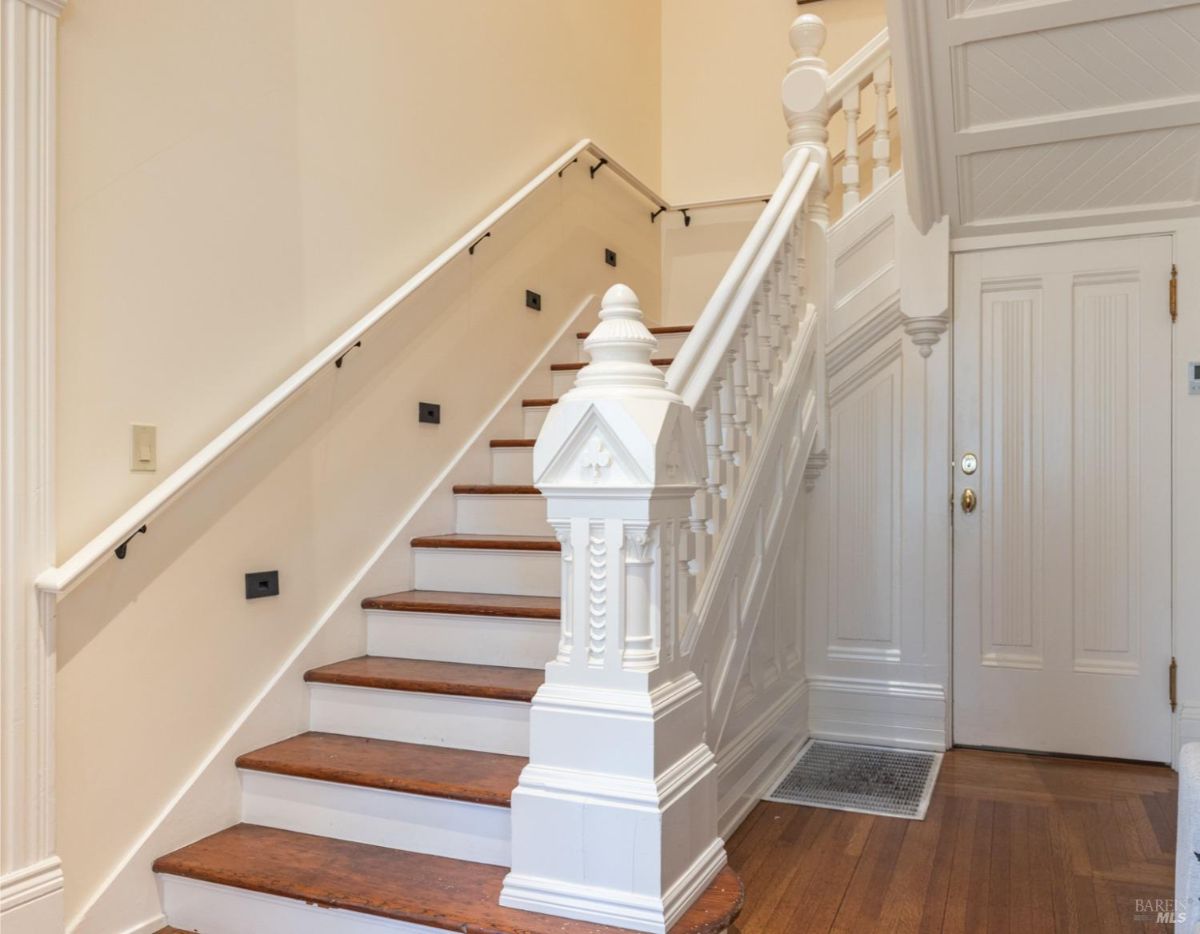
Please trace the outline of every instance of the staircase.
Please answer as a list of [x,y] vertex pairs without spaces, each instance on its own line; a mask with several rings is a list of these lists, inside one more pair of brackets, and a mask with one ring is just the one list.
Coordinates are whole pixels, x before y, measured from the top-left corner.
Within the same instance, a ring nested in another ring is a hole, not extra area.
[[[307,671],[311,730],[240,756],[243,822],[159,859],[154,866],[161,879],[167,916],[176,927],[214,934],[315,929],[337,917],[337,931],[379,930],[378,917],[406,923],[402,930],[467,930],[480,933],[596,932],[616,929],[499,907],[500,887],[510,860],[510,800],[528,756],[530,704],[559,641],[561,545],[547,526],[545,501],[533,484],[533,442],[554,399],[525,399],[522,404],[525,437],[491,439],[491,478],[455,487],[455,530],[411,540],[415,589],[365,599],[369,654]],[[723,931],[741,906],[741,883],[726,869],[673,930],[681,933]],[[654,328],[660,346],[654,364],[666,369],[691,328]],[[584,363],[580,360],[551,363],[553,392],[567,392]]]
[[[800,16],[790,34],[797,56],[782,85],[790,145],[780,183],[694,327],[645,328],[637,295],[623,284],[607,290],[595,331],[576,334],[576,359],[548,362],[552,397],[517,400],[524,437],[491,439],[491,476],[454,487],[455,529],[410,540],[413,589],[366,598],[367,655],[308,670],[309,731],[239,756],[242,822],[155,861],[166,916],[176,928],[210,934],[456,930],[473,934],[568,934],[636,929],[661,934],[716,934],[730,929],[742,905],[742,884],[727,865],[723,843],[806,736],[807,691],[800,633],[806,490],[828,462],[824,344],[829,291],[829,119],[841,110],[852,142],[841,169],[842,205],[849,211],[888,185],[890,60],[884,35],[832,77],[818,54],[826,34],[818,17]],[[856,123],[862,91],[873,85],[877,101],[872,192],[860,186]]]

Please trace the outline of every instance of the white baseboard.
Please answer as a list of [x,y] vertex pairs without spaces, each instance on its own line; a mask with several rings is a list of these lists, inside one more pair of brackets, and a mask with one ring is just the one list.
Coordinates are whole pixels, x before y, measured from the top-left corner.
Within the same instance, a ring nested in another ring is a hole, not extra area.
[[7,934],[56,934],[63,930],[63,875],[60,859],[53,857],[13,871],[0,878],[0,928]]
[[165,914],[159,913],[150,918],[123,931],[122,934],[156,934],[169,924]]
[[666,934],[727,864],[722,840],[716,839],[695,861],[685,874],[659,899],[618,891],[609,887],[572,884],[511,873],[506,877],[500,902],[503,906],[655,934]]
[[812,737],[817,738],[940,751],[947,749],[946,718],[946,693],[943,685],[932,683],[900,682],[877,679],[849,678],[817,675],[809,678],[809,724]]
[[756,720],[737,737],[717,750],[719,833],[727,841],[757,803],[776,785],[808,737],[808,683],[800,680],[758,716]]

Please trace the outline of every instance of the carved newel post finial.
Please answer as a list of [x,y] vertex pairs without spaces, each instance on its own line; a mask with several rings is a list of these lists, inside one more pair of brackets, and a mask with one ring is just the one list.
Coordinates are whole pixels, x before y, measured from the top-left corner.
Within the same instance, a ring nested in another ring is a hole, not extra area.
[[614,394],[629,392],[642,398],[655,397],[677,402],[679,397],[667,390],[664,374],[650,363],[658,342],[643,323],[643,313],[637,296],[631,288],[623,284],[616,284],[608,289],[601,301],[600,322],[583,344],[591,362],[580,371],[574,388],[564,395],[563,399],[613,398]]

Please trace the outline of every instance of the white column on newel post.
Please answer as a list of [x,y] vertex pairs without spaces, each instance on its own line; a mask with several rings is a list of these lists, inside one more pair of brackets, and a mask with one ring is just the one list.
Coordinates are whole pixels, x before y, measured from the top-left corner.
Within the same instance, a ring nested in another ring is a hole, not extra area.
[[675,549],[690,521],[691,499],[706,473],[705,453],[694,415],[649,362],[657,343],[644,324],[636,295],[625,285],[614,285],[603,298],[599,323],[584,345],[592,360],[550,412],[534,448],[534,480],[547,499],[549,520],[564,548],[561,648],[531,706],[531,758],[512,797],[512,869],[503,886],[502,905],[645,931],[665,933],[725,865],[724,844],[718,835],[715,760],[705,741],[706,708],[702,686],[680,657],[679,575],[685,573]]
[[[799,151],[806,151],[821,170],[813,184],[806,207],[807,226],[804,231],[804,261],[807,278],[804,300],[823,310],[829,310],[828,230],[830,217],[827,201],[830,188],[830,162],[828,146],[828,125],[830,116],[828,67],[820,54],[827,37],[827,30],[821,18],[814,14],[802,14],[795,19],[789,31],[789,38],[796,56],[782,82],[781,96],[784,115],[787,123],[789,148],[784,158],[784,168]],[[818,414],[818,435],[806,465],[805,476],[810,490],[828,461],[828,414],[823,403]],[[816,365],[819,370],[817,385],[824,386],[825,353],[816,354]],[[819,336],[821,348],[825,345],[824,322],[826,315],[822,314],[819,319],[822,332]]]
[[54,781],[55,597],[37,592],[33,580],[56,560],[53,511],[54,359],[55,144],[57,20],[66,0],[0,0],[0,373],[0,752],[0,926],[6,934],[56,934],[63,931],[62,870],[56,853]]

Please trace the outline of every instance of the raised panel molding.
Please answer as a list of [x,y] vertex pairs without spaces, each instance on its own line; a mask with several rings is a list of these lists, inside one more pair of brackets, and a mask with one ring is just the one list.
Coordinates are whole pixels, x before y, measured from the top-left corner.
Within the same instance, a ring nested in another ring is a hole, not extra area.
[[[1189,216],[1200,203],[1200,73],[1194,65],[1200,53],[1200,2],[1180,0],[889,0],[899,89],[920,131],[902,127],[912,158],[905,160],[919,185],[911,200],[922,231],[937,219],[928,217],[929,204],[944,206],[954,238],[1028,232]],[[936,172],[919,168],[923,162],[938,168]],[[936,198],[921,189],[937,188]]]
[[878,375],[833,402],[831,409],[831,444],[834,454],[831,472],[830,655],[885,660],[898,658],[899,574],[899,501],[897,485],[900,474],[899,358],[897,354]]
[[1042,596],[1043,536],[1037,505],[1042,487],[1040,370],[1042,366],[1042,289],[1026,287],[1008,291],[994,291],[995,284],[985,284],[981,328],[985,337],[981,371],[981,437],[997,468],[980,477],[982,500],[994,507],[982,512],[981,639],[984,666],[1038,668],[1042,666]]
[[[1200,6],[1177,9],[1168,14],[1144,13],[1124,18],[1115,30],[1111,21],[1102,20],[1012,35],[965,44],[956,50],[962,72],[956,85],[963,95],[955,100],[960,129],[1184,98],[1200,96],[1200,70],[1193,66],[1200,49]],[[1103,70],[1097,73],[1097,62],[1103,62]]]
[[1138,629],[1130,623],[1140,617],[1138,536],[1135,529],[1139,506],[1138,363],[1140,352],[1135,276],[1119,274],[1075,279],[1073,307],[1074,371],[1074,423],[1073,454],[1075,594],[1073,604],[1074,670],[1108,674],[1138,674],[1139,668]]

